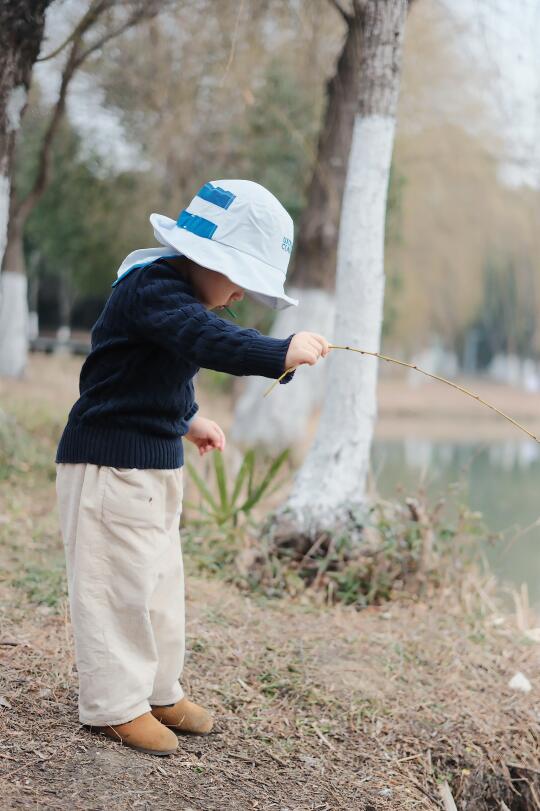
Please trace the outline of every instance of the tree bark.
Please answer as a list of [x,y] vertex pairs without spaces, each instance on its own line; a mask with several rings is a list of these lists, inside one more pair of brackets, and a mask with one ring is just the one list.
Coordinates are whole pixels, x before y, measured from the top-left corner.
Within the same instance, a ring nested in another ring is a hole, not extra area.
[[[280,311],[277,315],[270,334],[278,338],[304,329],[329,335],[333,327],[335,308],[334,294],[338,225],[360,83],[360,62],[361,16],[340,11],[346,23],[345,39],[333,76],[328,80],[326,90],[326,107],[318,142],[316,163],[307,193],[307,202],[301,218],[289,277],[291,281],[290,295],[300,300],[298,307]],[[240,445],[261,445],[273,450],[285,448],[303,435],[309,418],[321,401],[326,384],[326,367],[322,363],[311,370],[310,375],[296,375],[294,397],[291,404],[289,392],[280,388],[263,401],[263,393],[268,384],[266,379],[254,377],[249,379],[237,404],[230,436]]]
[[[345,185],[337,255],[336,315],[334,344],[361,347],[371,351],[379,351],[383,309],[384,281],[384,233],[387,192],[393,145],[406,5],[406,0],[355,0],[355,10],[362,18],[362,34],[359,95]],[[359,358],[352,353],[333,351],[326,360],[329,370],[326,398],[315,441],[296,477],[290,497],[275,517],[273,529],[277,538],[314,538],[323,533],[344,533],[351,540],[359,539],[365,502],[365,488],[376,409],[377,364],[374,358]]]
[[318,142],[316,163],[308,190],[306,206],[300,220],[296,249],[290,275],[291,283],[297,288],[322,289],[333,293],[335,285],[336,254],[339,222],[354,120],[360,84],[361,19],[358,14],[347,18],[347,27],[343,46],[337,62],[335,74],[328,80],[326,92],[327,102],[322,126]]
[[[26,105],[32,70],[40,49],[45,21],[45,11],[52,0],[0,0],[0,265],[4,256],[7,238],[11,190],[11,178],[14,147],[22,116]],[[22,373],[26,360],[27,305],[26,298],[26,279],[15,271],[0,274],[0,374],[17,376]]]

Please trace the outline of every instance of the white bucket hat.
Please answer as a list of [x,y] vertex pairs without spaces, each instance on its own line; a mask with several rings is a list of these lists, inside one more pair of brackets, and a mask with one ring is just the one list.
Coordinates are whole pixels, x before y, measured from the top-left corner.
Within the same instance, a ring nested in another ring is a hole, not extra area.
[[153,212],[150,219],[157,241],[167,248],[167,253],[160,248],[136,250],[126,257],[119,268],[117,283],[127,272],[162,257],[184,255],[201,266],[221,273],[243,288],[250,297],[274,309],[282,309],[288,306],[297,305],[298,301],[286,295],[284,285],[294,237],[293,222],[289,214],[273,194],[256,182],[238,179],[226,179],[207,182],[175,220]]

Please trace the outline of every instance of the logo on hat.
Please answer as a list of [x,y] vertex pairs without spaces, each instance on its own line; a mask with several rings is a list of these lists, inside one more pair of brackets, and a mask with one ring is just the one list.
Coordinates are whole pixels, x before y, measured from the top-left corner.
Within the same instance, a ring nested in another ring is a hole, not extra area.
[[292,248],[292,240],[286,237],[283,237],[282,245],[281,246],[283,250],[288,252],[290,255]]

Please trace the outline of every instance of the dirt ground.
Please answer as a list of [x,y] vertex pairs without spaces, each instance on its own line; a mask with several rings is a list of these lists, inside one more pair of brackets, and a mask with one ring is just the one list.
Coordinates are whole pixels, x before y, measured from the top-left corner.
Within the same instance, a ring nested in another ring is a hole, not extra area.
[[[358,612],[354,608],[318,606],[312,599],[276,600],[242,593],[218,579],[203,579],[187,573],[188,652],[183,683],[188,695],[213,710],[217,723],[209,737],[182,736],[178,753],[166,759],[142,755],[80,728],[77,717],[77,681],[63,575],[63,554],[56,521],[52,451],[76,389],[77,360],[33,357],[27,380],[0,386],[1,408],[17,418],[12,427],[25,453],[0,469],[0,809],[146,809],[220,811],[373,811],[452,808],[442,800],[445,790],[452,793],[459,811],[540,809],[540,646],[533,631],[525,632],[533,618],[516,617],[502,609],[494,584],[464,572],[454,589],[433,594],[423,602],[405,601]],[[511,689],[507,683],[519,670],[529,678],[533,688],[528,694]]]

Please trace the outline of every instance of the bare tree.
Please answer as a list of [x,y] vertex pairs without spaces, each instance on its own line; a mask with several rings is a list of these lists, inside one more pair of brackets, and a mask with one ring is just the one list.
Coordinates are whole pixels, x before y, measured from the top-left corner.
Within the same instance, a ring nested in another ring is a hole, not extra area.
[[27,322],[26,273],[23,248],[23,237],[25,225],[32,211],[46,191],[51,175],[52,145],[60,123],[65,113],[68,89],[76,73],[89,57],[98,52],[111,40],[141,22],[155,16],[166,4],[166,0],[91,0],[87,10],[66,40],[56,49],[41,60],[51,59],[63,52],[67,52],[61,75],[58,97],[52,110],[39,152],[36,175],[30,191],[23,199],[19,198],[14,182],[11,186],[7,239],[1,276],[4,306],[0,328],[0,376],[19,376],[25,369],[27,350]]
[[[43,35],[46,10],[51,0],[0,0],[0,263],[6,250],[13,153],[17,134],[26,104],[33,66],[38,55]],[[2,344],[2,333],[15,324],[17,335],[26,330],[25,305],[21,307],[21,302],[26,302],[26,279],[0,277],[0,363],[3,359]],[[19,346],[11,342],[11,351],[17,351]]]
[[[354,0],[355,13],[361,18],[360,88],[346,178],[338,243],[334,344],[358,346],[371,351],[379,351],[384,295],[384,240],[386,201],[393,146],[407,0]],[[273,519],[275,536],[289,543],[344,532],[353,540],[359,537],[361,512],[365,501],[365,488],[376,409],[377,364],[374,358],[359,359],[353,353],[332,351],[327,361],[329,368],[327,394],[315,441],[296,477],[290,497]]]

